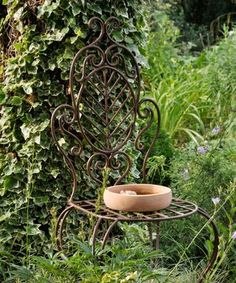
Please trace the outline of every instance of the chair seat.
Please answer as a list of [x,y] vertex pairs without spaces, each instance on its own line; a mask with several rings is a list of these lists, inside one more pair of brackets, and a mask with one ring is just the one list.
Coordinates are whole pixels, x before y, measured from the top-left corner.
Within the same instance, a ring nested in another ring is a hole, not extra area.
[[83,211],[84,213],[92,215],[99,218],[110,220],[142,222],[149,221],[166,221],[176,219],[184,218],[193,214],[198,211],[198,206],[191,202],[185,200],[173,198],[170,206],[164,209],[158,211],[146,212],[133,212],[117,211],[110,209],[103,203],[98,206],[97,204],[97,200],[89,200],[75,201],[69,202],[69,206],[71,206],[78,210]]

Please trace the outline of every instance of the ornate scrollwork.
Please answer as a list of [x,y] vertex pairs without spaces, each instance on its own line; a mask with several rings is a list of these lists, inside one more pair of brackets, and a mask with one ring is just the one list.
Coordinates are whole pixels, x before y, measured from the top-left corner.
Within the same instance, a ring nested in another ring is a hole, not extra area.
[[[143,98],[145,99],[140,100],[137,111],[139,118],[146,120],[144,127],[140,130],[135,140],[135,145],[136,149],[142,152],[143,152],[144,156],[142,171],[144,182],[146,181],[146,171],[147,161],[151,151],[158,137],[160,130],[160,111],[158,106],[154,100],[147,98]],[[141,138],[144,133],[150,128],[154,121],[154,119],[157,121],[155,133],[153,137],[152,141],[148,149],[146,149],[144,145],[141,141]]]
[[[82,171],[86,163],[86,170],[92,181],[102,185],[103,172],[106,167],[111,169],[109,184],[118,184],[124,181],[131,170],[132,162],[130,156],[125,152],[126,144],[132,137],[137,117],[146,120],[147,124],[140,131],[135,141],[135,147],[140,151],[144,152],[144,161],[142,170],[145,181],[146,165],[147,160],[158,134],[160,125],[160,114],[157,105],[151,99],[143,99],[139,102],[140,90],[140,77],[138,65],[132,52],[125,46],[115,41],[112,33],[122,25],[114,16],[103,21],[97,17],[92,17],[88,24],[95,34],[91,43],[79,50],[73,59],[70,70],[69,83],[72,105],[63,104],[54,111],[51,122],[52,133],[55,144],[63,156],[72,176],[72,192],[69,201],[73,199],[77,186],[77,175],[85,179]],[[154,109],[157,113],[157,130],[150,148],[146,150],[140,139],[143,134],[151,125],[154,120]],[[63,143],[63,138],[68,144],[67,148]],[[88,150],[92,153],[88,159]]]
[[[140,78],[138,66],[133,54],[124,46],[114,40],[112,34],[121,24],[117,18],[111,17],[104,22],[97,17],[93,17],[88,24],[90,28],[97,32],[97,36],[90,44],[79,50],[73,60],[70,71],[69,87],[72,98],[72,104],[78,116],[78,124],[80,131],[86,140],[95,151],[107,154],[120,150],[130,137],[136,120],[136,109],[139,98],[140,86]],[[88,122],[91,127],[87,128]],[[98,126],[102,123],[102,127]]]
[[102,153],[94,153],[89,159],[87,163],[87,171],[89,176],[95,181],[100,184],[102,184],[102,173],[106,167],[108,167],[109,162],[109,158],[106,154]]
[[129,155],[124,152],[118,151],[118,152],[108,155],[107,155],[103,153],[94,153],[89,159],[87,163],[87,171],[89,176],[95,181],[99,184],[102,184],[103,170],[104,172],[105,168],[109,168],[113,173],[118,175],[114,182],[112,183],[118,184],[127,176],[130,170],[131,166],[132,163],[130,158]]
[[120,173],[120,177],[116,180],[115,185],[120,184],[125,178],[128,174],[129,174],[132,163],[130,157],[127,153],[119,151],[110,156],[109,161],[109,167],[114,170],[116,170]]
[[[51,131],[53,140],[57,147],[59,151],[62,155],[70,171],[72,178],[72,191],[71,198],[72,198],[77,188],[77,177],[74,165],[72,161],[72,156],[79,156],[83,149],[81,140],[78,138],[79,133],[73,130],[73,126],[77,118],[75,111],[73,107],[67,104],[62,104],[55,109],[52,115],[51,120]],[[67,144],[64,138],[71,140]],[[63,145],[67,145],[67,148],[64,148]]]

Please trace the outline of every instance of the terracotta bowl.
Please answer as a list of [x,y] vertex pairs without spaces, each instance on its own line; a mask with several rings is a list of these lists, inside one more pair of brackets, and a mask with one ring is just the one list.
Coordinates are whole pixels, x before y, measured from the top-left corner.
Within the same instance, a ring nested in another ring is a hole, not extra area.
[[162,209],[167,207],[170,205],[172,198],[172,193],[170,188],[158,185],[146,184],[128,184],[124,185],[118,185],[109,187],[105,189],[103,197],[105,205],[109,208],[115,210],[135,212],[153,211]]

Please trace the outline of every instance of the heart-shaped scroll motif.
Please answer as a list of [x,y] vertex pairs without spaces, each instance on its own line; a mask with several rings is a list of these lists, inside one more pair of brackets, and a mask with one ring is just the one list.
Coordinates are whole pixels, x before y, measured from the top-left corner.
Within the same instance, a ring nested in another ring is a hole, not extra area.
[[127,79],[123,76],[121,72],[110,66],[104,66],[94,70],[83,82],[80,89],[77,103],[77,107],[79,115],[78,123],[81,131],[89,144],[97,151],[105,153],[111,153],[117,151],[126,143],[130,136],[135,122],[136,114],[136,100],[135,95],[131,86]]

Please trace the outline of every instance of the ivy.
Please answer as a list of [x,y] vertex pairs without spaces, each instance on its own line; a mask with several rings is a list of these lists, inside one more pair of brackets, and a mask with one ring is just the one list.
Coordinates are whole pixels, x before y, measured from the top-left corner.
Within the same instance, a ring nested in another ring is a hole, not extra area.
[[[138,5],[141,1],[132,0],[128,1],[78,0],[65,0],[25,1],[15,0],[13,1],[2,1],[2,5],[7,5],[7,15],[1,20],[0,37],[2,56],[4,60],[0,60],[0,71],[2,69],[0,93],[0,125],[1,129],[0,144],[0,170],[1,174],[0,185],[0,194],[2,198],[0,205],[0,242],[6,249],[11,247],[15,256],[23,255],[26,250],[34,254],[51,249],[51,238],[50,218],[52,209],[58,213],[64,205],[71,182],[69,173],[63,164],[63,160],[52,143],[49,125],[51,114],[57,105],[67,102],[68,98],[67,94],[69,68],[73,57],[78,50],[86,44],[89,37],[87,22],[93,16],[101,16],[104,20],[111,15],[116,16],[124,22],[123,30],[115,35],[117,40],[126,42],[129,47],[137,53],[139,59],[142,60],[135,43],[141,44],[143,39],[142,31],[143,21],[142,11]],[[26,238],[30,239],[25,248]]]

